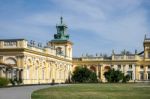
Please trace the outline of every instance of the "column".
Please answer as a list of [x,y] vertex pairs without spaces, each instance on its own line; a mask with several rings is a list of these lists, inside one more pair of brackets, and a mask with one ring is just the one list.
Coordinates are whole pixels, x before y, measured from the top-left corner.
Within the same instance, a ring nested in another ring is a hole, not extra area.
[[98,79],[100,78],[98,77],[99,75],[99,69],[97,64],[96,69],[96,74]]
[[101,71],[100,73],[101,68],[100,70],[100,65],[98,63],[98,79],[101,79],[101,73],[100,75]]
[[135,65],[135,81],[138,80],[139,80],[139,65]]
[[147,66],[145,64],[144,69],[144,80],[147,80]]
[[67,52],[67,45],[65,45],[65,57],[68,57]]
[[136,78],[135,70],[135,66],[137,65],[133,64],[132,67],[133,74],[133,78],[134,82]]
[[101,79],[100,77],[101,81],[105,80],[103,79],[104,77],[103,73],[104,69],[103,71],[103,65],[101,65],[100,67],[100,71],[101,75],[100,73],[101,77],[100,75]]

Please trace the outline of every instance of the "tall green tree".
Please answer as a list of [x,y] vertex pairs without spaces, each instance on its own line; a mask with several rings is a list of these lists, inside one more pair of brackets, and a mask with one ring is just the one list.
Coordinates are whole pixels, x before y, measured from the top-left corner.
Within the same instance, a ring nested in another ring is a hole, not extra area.
[[75,82],[83,83],[88,82],[97,82],[98,81],[97,78],[96,73],[92,71],[86,67],[84,67],[78,66],[73,73],[72,77],[72,81]]
[[119,70],[112,69],[108,70],[108,71],[104,73],[104,75],[108,82],[112,83],[116,83],[121,81],[124,82],[130,81],[129,80],[129,75],[126,75],[125,77],[124,73],[123,73]]

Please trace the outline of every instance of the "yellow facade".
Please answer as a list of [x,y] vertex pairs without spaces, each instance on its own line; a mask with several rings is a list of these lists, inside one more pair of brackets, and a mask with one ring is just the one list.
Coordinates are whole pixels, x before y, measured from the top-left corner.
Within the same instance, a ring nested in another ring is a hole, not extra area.
[[28,41],[27,41],[23,39],[13,39],[11,40],[1,40],[0,43],[1,44],[0,49],[0,53],[1,57],[0,59],[0,63],[11,64],[12,64],[21,70],[22,68],[22,76],[24,84],[32,84],[47,83],[51,83],[52,81],[53,80],[58,83],[64,82],[69,79],[72,65],[72,59],[70,56],[69,58],[64,56],[58,55],[56,55],[55,50],[50,48],[45,48],[43,49],[37,48],[34,46],[32,46],[28,45]]
[[85,66],[92,70],[93,68],[90,67],[94,67],[98,77],[99,81],[104,82],[106,82],[106,80],[103,74],[109,68],[107,67],[121,70],[125,75],[129,74],[131,77],[130,82],[149,82],[150,80],[150,38],[146,38],[146,36],[143,43],[144,49],[145,50],[139,53],[138,54],[136,50],[134,54],[133,54],[125,52],[126,53],[117,54],[113,51],[112,50],[112,55],[108,57],[101,56],[97,56],[93,57],[87,55],[87,56],[80,57],[76,58],[73,58],[73,69],[77,68],[75,67],[78,66]]
[[[34,40],[28,41],[24,39],[4,39],[0,40],[0,72],[2,77],[4,77],[12,79],[16,78],[19,79],[23,79],[23,84],[32,84],[51,83],[53,82],[58,83],[63,83],[69,81],[70,79],[72,67],[72,47],[73,43],[69,40],[69,36],[66,32],[67,26],[63,23],[62,16],[61,18],[61,22],[60,24],[56,26],[57,30],[57,34],[54,34],[54,39],[50,41],[44,46],[43,47],[40,43],[36,43]],[[12,68],[9,67],[12,66]]]

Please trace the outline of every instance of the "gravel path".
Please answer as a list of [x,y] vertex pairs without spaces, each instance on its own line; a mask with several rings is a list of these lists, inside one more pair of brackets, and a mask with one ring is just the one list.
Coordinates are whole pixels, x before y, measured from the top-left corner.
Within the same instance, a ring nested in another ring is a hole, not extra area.
[[[45,88],[50,87],[54,87],[50,85],[38,85],[36,86],[26,86],[16,87],[4,88],[0,88],[0,99],[31,99],[31,93],[36,90]],[[64,86],[62,85],[53,85],[56,86]]]

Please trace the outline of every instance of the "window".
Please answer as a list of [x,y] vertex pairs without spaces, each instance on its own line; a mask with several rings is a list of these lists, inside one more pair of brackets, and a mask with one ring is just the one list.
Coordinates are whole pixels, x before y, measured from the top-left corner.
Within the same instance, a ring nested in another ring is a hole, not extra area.
[[118,69],[121,69],[121,65],[118,65]]
[[56,53],[60,55],[62,55],[63,54],[62,49],[61,47],[57,47],[56,49]]
[[129,74],[131,81],[132,79],[132,75],[133,75],[132,71],[128,71],[128,76]]
[[150,71],[148,74],[148,80],[150,80]]
[[142,65],[141,64],[140,69],[144,69],[144,66]]
[[140,80],[144,80],[144,73],[140,73]]
[[148,58],[150,58],[150,51],[148,54]]
[[132,69],[132,65],[129,65],[129,69]]
[[114,68],[114,65],[111,65],[111,68]]

